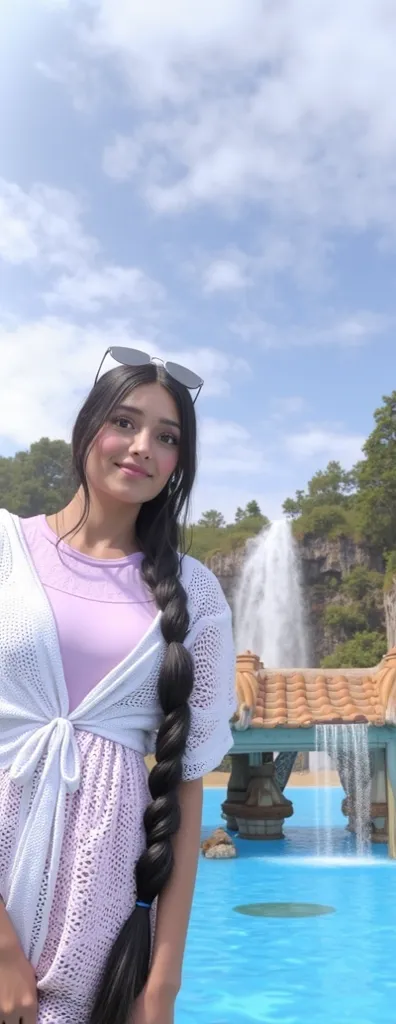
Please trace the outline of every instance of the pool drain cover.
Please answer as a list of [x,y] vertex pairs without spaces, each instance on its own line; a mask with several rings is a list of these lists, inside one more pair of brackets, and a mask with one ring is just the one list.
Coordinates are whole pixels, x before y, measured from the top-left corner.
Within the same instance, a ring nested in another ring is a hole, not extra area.
[[256,917],[279,918],[302,918],[319,916],[334,913],[336,908],[324,905],[311,903],[277,902],[267,903],[256,903],[238,906],[234,908],[235,912],[248,916]]

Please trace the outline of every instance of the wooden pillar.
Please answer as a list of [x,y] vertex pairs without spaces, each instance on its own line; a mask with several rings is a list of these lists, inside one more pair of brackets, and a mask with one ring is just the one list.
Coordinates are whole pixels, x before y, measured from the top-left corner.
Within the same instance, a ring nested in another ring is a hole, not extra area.
[[396,737],[387,743],[386,752],[387,799],[388,807],[388,850],[390,859],[396,859]]

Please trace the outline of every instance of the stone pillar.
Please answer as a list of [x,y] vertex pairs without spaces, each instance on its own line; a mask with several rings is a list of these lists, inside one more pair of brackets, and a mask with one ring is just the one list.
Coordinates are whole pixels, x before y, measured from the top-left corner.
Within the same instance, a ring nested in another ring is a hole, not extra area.
[[372,765],[371,804],[371,838],[374,843],[386,843],[388,840],[388,819],[385,751],[381,749],[373,751],[371,755]]
[[283,837],[283,824],[285,819],[293,814],[293,804],[285,798],[279,787],[276,777],[272,755],[249,755],[249,760],[261,760],[261,764],[250,764],[247,790],[244,795],[244,799],[237,802],[226,801],[223,805],[223,813],[227,820],[232,822],[231,828],[234,828],[234,821],[241,837],[248,839],[278,839]]

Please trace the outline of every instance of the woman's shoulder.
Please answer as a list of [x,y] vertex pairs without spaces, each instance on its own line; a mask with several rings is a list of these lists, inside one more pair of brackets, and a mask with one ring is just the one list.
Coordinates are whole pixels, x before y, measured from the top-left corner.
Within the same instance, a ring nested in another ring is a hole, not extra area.
[[218,579],[208,567],[197,559],[188,555],[183,555],[181,562],[181,573],[183,584],[191,601],[202,610],[202,614],[222,614],[230,609]]
[[4,507],[0,507],[0,535],[3,541],[5,537],[11,533],[11,529],[16,517],[12,514]]
[[180,555],[181,563],[181,569],[183,580],[186,583],[190,581],[194,576],[199,580],[206,581],[208,585],[216,586],[220,585],[214,573],[203,563],[194,557],[187,554]]

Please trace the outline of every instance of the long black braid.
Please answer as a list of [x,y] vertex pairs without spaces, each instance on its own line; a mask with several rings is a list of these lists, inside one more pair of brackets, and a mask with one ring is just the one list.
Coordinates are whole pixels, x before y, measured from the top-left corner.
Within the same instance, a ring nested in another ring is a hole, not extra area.
[[133,387],[159,380],[170,392],[179,410],[181,433],[178,467],[171,482],[156,498],[142,506],[136,522],[136,538],[144,555],[141,572],[161,613],[160,624],[166,647],[158,676],[158,696],[163,715],[156,739],[156,763],[150,773],[148,783],[152,800],[144,815],[146,846],[136,865],[135,872],[137,898],[135,908],[124,924],[108,956],[89,1019],[89,1024],[129,1024],[136,999],[144,987],[149,973],[151,950],[150,907],[169,881],[173,867],[173,838],[180,825],[178,790],[182,777],[182,762],[190,727],[189,699],[193,688],[194,669],[192,657],[184,645],[189,628],[187,595],[181,581],[181,514],[186,510],[195,475],[196,461],[196,428],[193,404],[187,391],[160,368],[152,365],[133,369],[121,367],[111,371],[98,381],[81,410],[73,432],[73,462],[75,474],[84,491],[85,509],[77,529],[87,517],[89,509],[89,493],[85,470],[87,455],[100,428],[114,408]]
[[[182,760],[189,732],[190,714],[188,702],[193,686],[193,665],[191,655],[183,645],[189,626],[186,593],[179,578],[179,557],[170,547],[157,564],[145,557],[142,567],[144,578],[151,588],[162,615],[160,620],[162,633],[167,645],[158,680],[158,694],[164,717],[157,734],[156,749],[156,763],[149,775],[149,789],[152,800],[145,813],[146,848],[136,864],[136,879],[137,901],[150,906],[163,889],[171,876],[173,865],[172,838],[180,826],[180,809],[176,791],[182,779]],[[129,1021],[134,1001],[142,990],[148,977],[151,944],[149,911],[146,907],[136,906],[120,932],[108,958],[89,1024],[125,1024]]]

